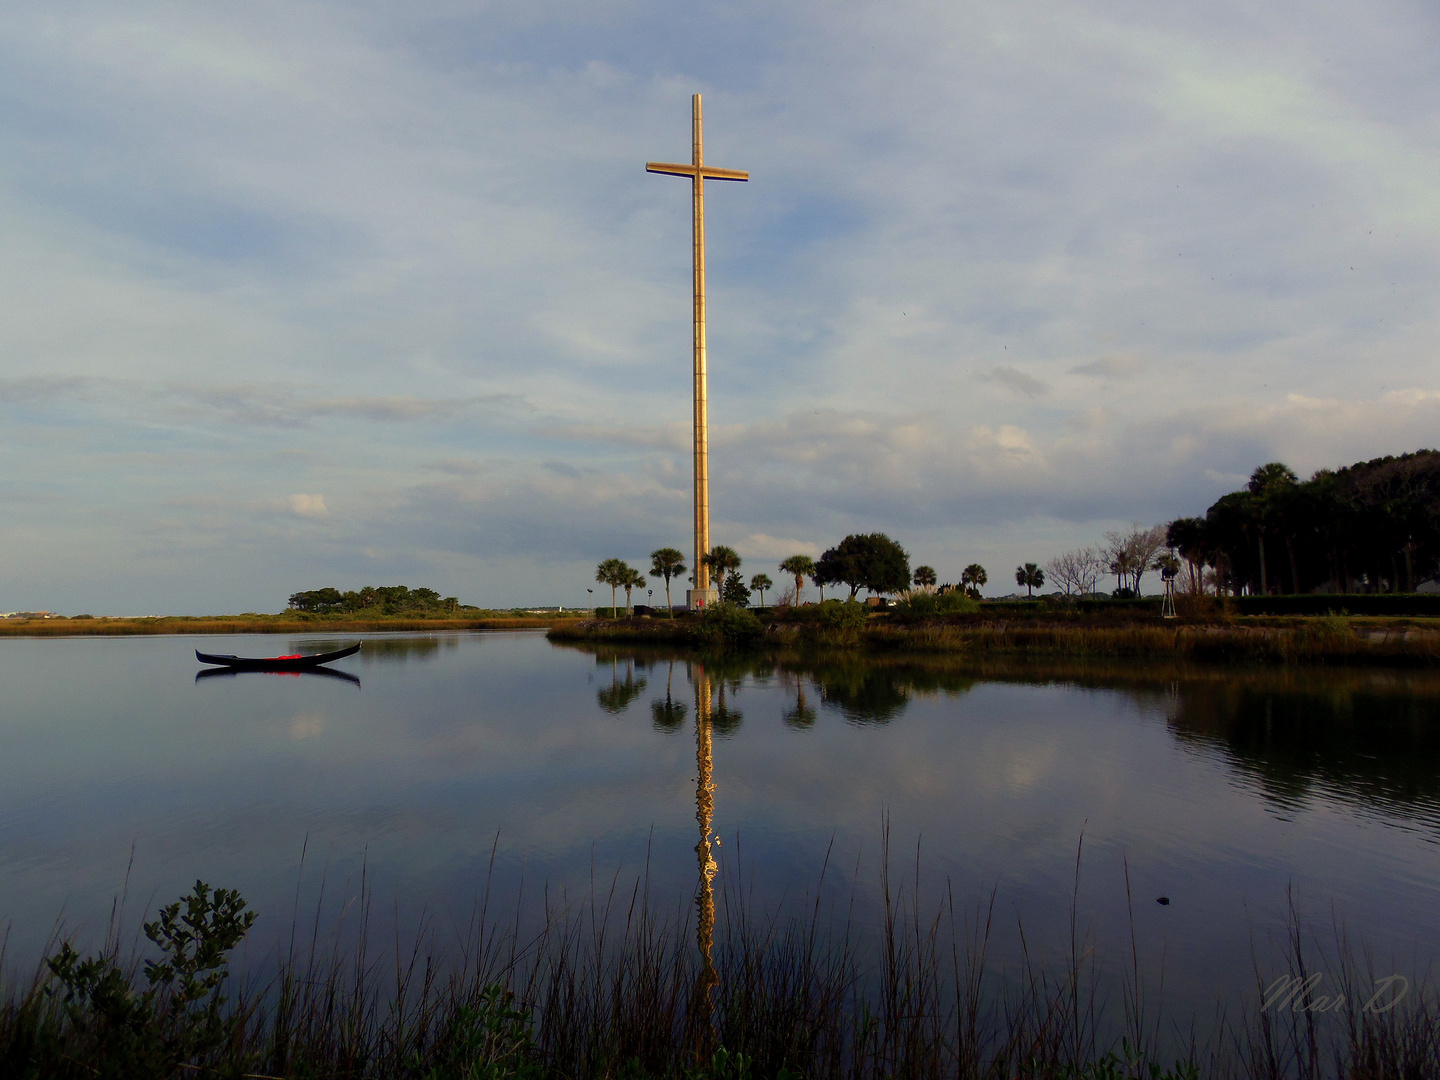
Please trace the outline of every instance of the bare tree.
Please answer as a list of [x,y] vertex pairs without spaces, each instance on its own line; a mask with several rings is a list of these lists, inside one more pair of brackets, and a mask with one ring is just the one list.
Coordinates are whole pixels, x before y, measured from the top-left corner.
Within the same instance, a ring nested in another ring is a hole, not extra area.
[[1081,590],[1083,575],[1081,552],[1072,551],[1053,558],[1047,563],[1045,569],[1051,580],[1060,586],[1067,597]]
[[1101,550],[1092,546],[1083,549],[1078,553],[1081,561],[1081,580],[1079,584],[1079,591],[1081,595],[1087,595],[1096,592],[1100,577],[1105,573],[1107,566]]
[[1065,553],[1048,562],[1046,569],[1052,581],[1060,585],[1067,596],[1072,595],[1084,596],[1095,592],[1099,579],[1109,566],[1108,559],[1095,547],[1086,547]]
[[1156,557],[1166,546],[1167,526],[1161,525],[1146,529],[1138,522],[1134,522],[1129,533],[1107,532],[1104,558],[1110,572],[1116,574],[1120,589],[1126,587],[1126,580],[1136,596],[1140,596],[1140,583],[1144,574],[1157,566]]

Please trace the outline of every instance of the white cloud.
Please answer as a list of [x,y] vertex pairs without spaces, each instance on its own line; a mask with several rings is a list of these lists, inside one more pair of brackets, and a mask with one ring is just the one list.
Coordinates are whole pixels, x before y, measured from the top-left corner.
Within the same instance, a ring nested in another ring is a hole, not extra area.
[[329,511],[326,506],[323,494],[292,494],[286,500],[286,504],[292,513],[303,518],[322,518],[328,516]]
[[754,560],[771,559],[785,559],[792,555],[800,554],[815,557],[821,553],[821,546],[813,541],[775,537],[764,533],[753,533],[740,540],[734,545],[738,554],[745,558]]

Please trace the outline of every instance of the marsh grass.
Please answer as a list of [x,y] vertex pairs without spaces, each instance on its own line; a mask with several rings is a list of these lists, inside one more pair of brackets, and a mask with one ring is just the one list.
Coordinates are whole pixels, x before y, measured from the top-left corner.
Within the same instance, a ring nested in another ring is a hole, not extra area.
[[[1417,620],[1367,620],[1338,615],[1166,622],[1156,618],[1088,618],[1077,614],[1003,620],[967,615],[931,619],[891,620],[885,617],[841,617],[849,612],[838,612],[831,618],[771,620],[762,636],[745,641],[748,647],[773,651],[862,650],[866,652],[954,653],[975,657],[1009,655],[1018,657],[1171,659],[1210,663],[1429,666],[1440,664],[1440,626]],[[715,644],[698,635],[698,620],[575,621],[551,627],[549,637],[557,642],[704,647]]]
[[866,631],[865,644],[874,649],[957,652],[1070,657],[1174,658],[1206,662],[1276,664],[1295,663],[1375,664],[1426,667],[1440,662],[1440,630],[1403,627],[1357,628],[1344,616],[1324,616],[1300,620],[1285,620],[1285,624],[1183,624],[1141,623],[1093,626],[1042,622],[954,622],[904,626],[873,626]]
[[[1240,1004],[1234,1025],[1221,1020],[1202,1043],[1152,1005],[1156,989],[1144,985],[1132,933],[1118,1007],[1100,985],[1097,946],[1083,929],[1072,900],[1067,954],[1057,969],[1033,961],[1027,950],[1018,971],[998,972],[988,958],[994,927],[994,895],[964,909],[950,892],[923,900],[918,856],[913,870],[897,876],[883,859],[877,927],[857,927],[854,902],[822,901],[824,882],[789,916],[761,909],[742,873],[723,878],[711,976],[697,953],[692,905],[667,910],[652,898],[647,874],[623,888],[618,875],[576,899],[544,892],[532,926],[523,892],[503,919],[494,915],[488,888],[448,949],[426,918],[407,937],[394,925],[379,951],[375,899],[362,879],[358,901],[321,933],[323,893],[310,920],[293,919],[287,943],[257,972],[214,984],[215,1006],[192,1000],[190,1009],[224,1018],[210,1042],[163,1041],[159,1021],[131,1016],[128,1038],[156,1051],[148,1058],[115,1059],[117,1018],[96,1008],[67,1008],[50,966],[7,988],[0,1010],[0,1073],[7,1077],[489,1078],[676,1078],[680,1080],[843,1080],[1013,1078],[1044,1080],[1186,1080],[1192,1078],[1419,1080],[1440,1075],[1440,1006],[1426,977],[1400,1007],[1377,1013],[1362,1006],[1377,969],[1336,927],[1329,950],[1292,915],[1284,974],[1304,980],[1318,963],[1337,975],[1345,1003],[1303,997],[1284,1010],[1258,1008],[1270,979],[1256,963],[1257,1001]],[[115,969],[132,995],[142,986],[142,955],[113,912],[99,959]],[[154,1014],[177,1021],[162,997]]]

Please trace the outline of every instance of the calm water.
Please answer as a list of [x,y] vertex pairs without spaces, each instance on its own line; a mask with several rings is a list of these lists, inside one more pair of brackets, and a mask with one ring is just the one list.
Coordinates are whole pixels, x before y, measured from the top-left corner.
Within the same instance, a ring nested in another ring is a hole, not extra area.
[[554,647],[538,634],[368,635],[363,653],[336,666],[359,680],[254,673],[197,679],[193,649],[254,655],[317,650],[336,639],[240,637],[0,640],[0,923],[10,923],[10,963],[33,962],[59,919],[82,936],[98,936],[129,871],[130,910],[178,896],[197,878],[240,890],[263,916],[254,933],[262,943],[288,932],[297,899],[313,905],[322,882],[337,905],[356,895],[362,866],[381,906],[441,927],[464,922],[487,876],[502,895],[587,894],[593,881],[631,880],[648,865],[652,893],[682,910],[696,892],[697,714],[708,704],[718,885],[741,869],[757,903],[781,910],[814,895],[829,853],[826,892],[864,926],[877,909],[882,832],[888,820],[891,860],[930,902],[948,885],[966,911],[994,894],[996,962],[1014,966],[1021,922],[1033,953],[1059,958],[1067,944],[1078,849],[1082,854],[1076,910],[1114,972],[1129,941],[1125,878],[1128,865],[1141,966],[1163,975],[1171,1008],[1206,1010],[1255,986],[1251,955],[1282,934],[1288,893],[1314,924],[1340,919],[1375,951],[1378,967],[1410,974],[1440,955],[1440,676],[1426,673],[1004,668],[976,671],[932,661],[779,666],[754,660],[714,664]]

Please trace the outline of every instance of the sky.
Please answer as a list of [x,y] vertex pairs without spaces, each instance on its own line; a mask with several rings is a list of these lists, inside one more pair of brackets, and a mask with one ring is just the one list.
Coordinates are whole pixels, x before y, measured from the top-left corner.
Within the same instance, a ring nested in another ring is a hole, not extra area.
[[991,593],[1012,591],[1013,566],[1101,540],[1104,532],[1198,513],[1271,459],[1300,472],[1437,445],[1440,428],[1440,12],[1418,3],[910,2],[421,2],[85,3],[8,5],[0,36],[0,609],[119,614],[279,611],[296,590],[408,583],[483,606],[584,605],[599,560],[616,555],[643,569],[657,546],[690,547],[690,190],[684,179],[644,173],[645,161],[688,159],[691,93],[704,94],[707,163],[751,172],[750,183],[707,185],[712,540],[738,549],[746,576],[858,532],[885,531],[950,582],[972,561],[988,567]]

